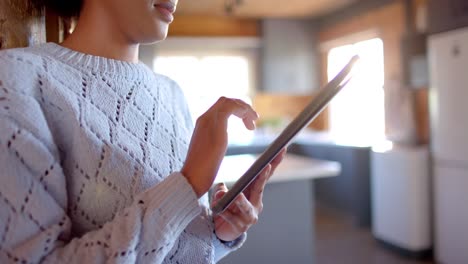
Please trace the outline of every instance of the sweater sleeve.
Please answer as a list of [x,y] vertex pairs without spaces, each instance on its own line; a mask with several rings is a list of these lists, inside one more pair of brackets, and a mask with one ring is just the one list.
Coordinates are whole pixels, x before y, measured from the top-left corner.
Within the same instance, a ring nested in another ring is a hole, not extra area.
[[65,178],[60,166],[45,146],[30,133],[7,118],[2,117],[0,123],[1,136],[0,141],[0,202],[1,206],[0,221],[2,227],[0,231],[0,263],[39,263],[161,263],[179,235],[189,223],[201,210],[192,188],[180,173],[175,173],[159,184],[136,197],[135,202],[101,228],[90,232],[81,237],[70,240],[71,222],[67,215],[66,202],[63,194],[66,190]]
[[175,173],[159,184],[136,197],[135,202],[100,229],[92,231],[79,238],[70,240],[71,222],[68,216],[63,193],[66,192],[65,178],[60,166],[45,146],[30,133],[7,118],[2,117],[0,123],[1,136],[0,141],[0,205],[0,221],[2,227],[0,231],[0,263],[43,263],[161,263],[176,239],[189,223],[201,210],[192,188],[180,173]]
[[247,238],[247,233],[243,233],[240,237],[233,241],[228,242],[224,242],[220,241],[214,233],[214,239],[215,254],[214,259],[215,257],[215,263],[219,261],[230,253],[240,248],[246,240]]

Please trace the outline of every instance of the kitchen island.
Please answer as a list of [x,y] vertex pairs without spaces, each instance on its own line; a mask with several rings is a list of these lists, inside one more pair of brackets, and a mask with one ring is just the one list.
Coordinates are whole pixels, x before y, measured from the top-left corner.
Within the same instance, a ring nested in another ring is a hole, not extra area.
[[[242,248],[218,262],[222,264],[253,263],[267,263],[271,264],[290,263],[314,263],[314,179],[336,176],[340,174],[341,168],[340,164],[336,162],[319,160],[292,154],[288,154],[279,166],[265,188],[263,201],[264,209],[257,224],[248,231],[248,239]],[[224,159],[215,182],[225,182],[228,186],[238,179],[256,159],[256,155],[231,155]]]

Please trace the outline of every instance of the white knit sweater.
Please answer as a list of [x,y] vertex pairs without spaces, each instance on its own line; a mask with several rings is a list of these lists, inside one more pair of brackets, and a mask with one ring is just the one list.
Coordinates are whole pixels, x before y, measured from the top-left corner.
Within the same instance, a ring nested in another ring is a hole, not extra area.
[[51,43],[31,48],[0,51],[0,263],[213,263],[243,243],[245,235],[231,243],[223,244],[214,236],[212,220],[206,197],[198,200],[192,188],[179,172],[184,162],[193,126],[183,94],[175,83],[166,77],[155,74],[141,63],[135,64],[83,54]]

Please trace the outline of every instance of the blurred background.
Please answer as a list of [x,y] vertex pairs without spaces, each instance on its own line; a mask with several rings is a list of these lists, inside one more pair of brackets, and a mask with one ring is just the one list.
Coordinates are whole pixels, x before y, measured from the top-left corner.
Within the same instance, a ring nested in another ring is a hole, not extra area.
[[[141,47],[139,58],[156,72],[167,75],[177,81],[184,91],[194,120],[221,96],[240,98],[252,104],[261,117],[254,132],[248,131],[236,119],[230,120],[227,158],[220,173],[229,174],[235,167],[248,166],[267,146],[315,95],[322,86],[332,79],[355,53],[362,57],[356,70],[356,76],[311,125],[297,137],[289,149],[290,156],[279,170],[277,179],[270,182],[265,193],[265,210],[259,223],[251,231],[244,247],[221,261],[227,263],[468,263],[468,206],[463,202],[468,201],[468,104],[464,103],[468,96],[468,2],[463,0],[243,0],[181,0],[167,40],[160,43]],[[31,11],[26,1],[1,0],[0,5],[0,48],[24,46],[47,41],[61,42],[74,24],[47,11],[42,13]],[[25,17],[34,17],[25,24]]]

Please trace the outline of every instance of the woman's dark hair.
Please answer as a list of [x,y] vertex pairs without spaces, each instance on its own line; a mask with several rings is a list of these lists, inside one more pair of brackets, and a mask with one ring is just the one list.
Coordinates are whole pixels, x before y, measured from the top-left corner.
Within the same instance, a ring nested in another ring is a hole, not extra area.
[[57,14],[64,17],[78,17],[80,13],[83,3],[84,0],[31,0],[36,7],[41,8],[47,8],[51,10]]

